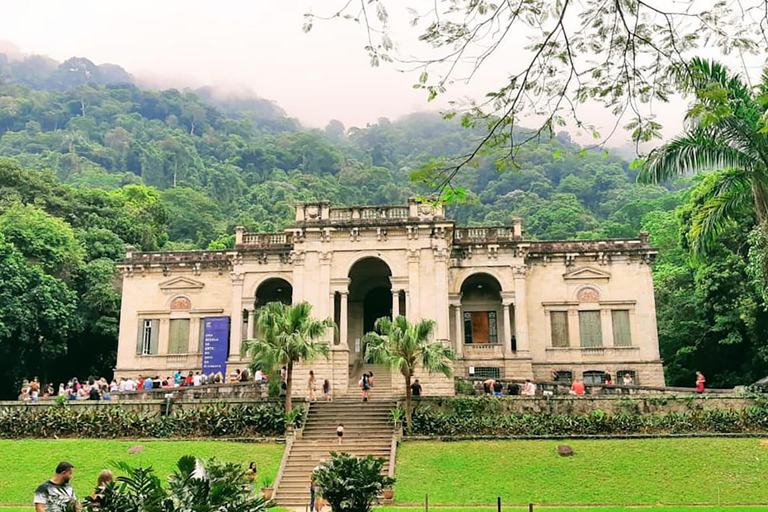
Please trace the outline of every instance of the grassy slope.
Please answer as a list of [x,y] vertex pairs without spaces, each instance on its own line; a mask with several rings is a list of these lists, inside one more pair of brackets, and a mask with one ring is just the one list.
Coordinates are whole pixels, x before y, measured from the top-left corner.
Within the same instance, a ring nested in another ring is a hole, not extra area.
[[[242,443],[207,441],[160,441],[140,442],[104,440],[30,440],[16,441],[0,440],[0,504],[31,504],[34,489],[53,474],[56,464],[63,459],[73,463],[75,467],[73,483],[78,498],[83,498],[93,490],[99,470],[110,467],[110,461],[126,461],[133,465],[152,466],[162,478],[171,473],[180,457],[188,454],[203,458],[214,456],[222,460],[242,463],[244,468],[251,461],[257,461],[261,475],[275,478],[285,446],[272,443]],[[137,443],[146,447],[142,454],[128,455],[127,449]],[[3,508],[0,512],[10,512],[11,509]]]
[[[650,512],[768,512],[768,506],[722,506],[716,507],[704,506],[656,506],[629,507],[559,507],[535,506],[534,512]],[[430,507],[430,511],[437,512],[496,512],[497,508],[436,508]],[[424,508],[406,508],[386,507],[377,509],[374,512],[422,512]],[[528,506],[513,506],[509,507],[503,506],[502,512],[528,512]]]
[[761,445],[759,439],[651,439],[647,440],[577,440],[566,442],[574,448],[576,456],[561,459],[555,452],[555,446],[565,441],[407,442],[399,448],[397,457],[395,503],[423,503],[425,494],[429,494],[430,504],[473,504],[494,505],[498,495],[504,503],[601,504],[689,504],[768,503],[768,487],[764,476],[768,473],[768,446]]

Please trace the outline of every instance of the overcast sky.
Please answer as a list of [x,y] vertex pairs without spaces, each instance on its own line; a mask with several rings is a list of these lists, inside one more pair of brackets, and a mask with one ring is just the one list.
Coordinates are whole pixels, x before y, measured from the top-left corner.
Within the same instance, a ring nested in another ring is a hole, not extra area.
[[[129,1],[105,0],[0,0],[0,38],[15,43],[23,52],[45,54],[61,61],[73,56],[86,57],[99,64],[107,62],[120,65],[139,78],[154,77],[165,85],[221,85],[250,88],[258,95],[275,101],[291,115],[307,126],[322,127],[331,119],[339,119],[347,126],[362,126],[381,117],[396,118],[410,112],[442,107],[446,104],[427,105],[425,93],[412,89],[418,75],[398,72],[391,64],[372,69],[364,48],[367,41],[364,27],[348,21],[321,22],[308,34],[302,33],[303,13],[327,14],[343,3],[338,0],[136,0]],[[492,63],[467,86],[454,86],[447,98],[478,97],[502,83],[509,69]],[[415,34],[404,23],[407,5],[418,5],[426,0],[390,0],[390,14],[396,27],[396,41],[415,41]],[[679,131],[684,103],[679,101],[659,114],[669,136]],[[607,132],[612,117],[596,110],[590,120]],[[517,58],[514,45],[509,45],[496,60],[501,63]],[[620,145],[627,137],[621,132],[611,143]]]

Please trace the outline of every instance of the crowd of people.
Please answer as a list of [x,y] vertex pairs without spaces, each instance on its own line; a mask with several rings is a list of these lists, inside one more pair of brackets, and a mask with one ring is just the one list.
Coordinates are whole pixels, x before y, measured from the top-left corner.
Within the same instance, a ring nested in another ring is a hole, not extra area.
[[[535,396],[539,390],[537,384],[530,379],[526,379],[522,385],[515,382],[509,382],[506,386],[506,395]],[[500,396],[504,394],[505,386],[499,379],[489,378],[481,382],[475,382],[476,389],[486,395],[493,395]],[[635,385],[632,373],[624,373],[619,383],[614,383],[611,373],[605,373],[601,383],[592,385],[599,387],[611,387],[617,385],[623,386],[622,391],[632,393],[631,387]],[[583,380],[577,377],[571,381],[568,393],[577,396],[581,396],[587,394],[587,386]],[[706,379],[701,372],[696,371],[695,392],[700,394],[704,392]],[[560,380],[557,372],[553,370],[551,376],[551,380],[554,385],[567,384]],[[547,395],[554,394],[554,389],[542,389],[540,394]],[[550,383],[549,388],[554,386]],[[418,393],[413,393],[415,397]]]
[[81,383],[78,378],[71,378],[66,384],[60,383],[57,390],[51,382],[43,387],[37,377],[23,382],[18,399],[22,401],[36,402],[42,398],[50,398],[63,397],[67,400],[110,400],[113,394],[141,390],[162,389],[213,384],[229,384],[248,381],[265,382],[268,376],[258,369],[251,378],[249,370],[234,369],[226,375],[221,372],[212,372],[208,374],[201,371],[189,372],[176,371],[172,375],[162,378],[157,375],[151,376],[123,377],[109,381],[105,378],[91,377]]

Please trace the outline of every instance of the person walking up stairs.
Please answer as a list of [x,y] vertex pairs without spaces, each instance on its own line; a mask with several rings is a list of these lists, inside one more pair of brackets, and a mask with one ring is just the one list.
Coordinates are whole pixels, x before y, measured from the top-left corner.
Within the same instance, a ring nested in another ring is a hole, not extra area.
[[[395,433],[391,420],[391,410],[396,407],[396,401],[391,394],[391,389],[382,392],[382,396],[378,398],[376,392],[379,386],[374,386],[374,393],[371,402],[360,402],[358,395],[336,398],[330,402],[311,402],[307,420],[300,438],[295,439],[285,461],[283,471],[277,482],[273,498],[280,507],[304,510],[310,503],[310,493],[309,482],[312,469],[318,465],[321,459],[330,459],[331,451],[347,453],[358,456],[371,455],[384,458],[385,462],[383,471],[388,474],[391,451]],[[338,426],[343,423],[343,444],[339,446]]]

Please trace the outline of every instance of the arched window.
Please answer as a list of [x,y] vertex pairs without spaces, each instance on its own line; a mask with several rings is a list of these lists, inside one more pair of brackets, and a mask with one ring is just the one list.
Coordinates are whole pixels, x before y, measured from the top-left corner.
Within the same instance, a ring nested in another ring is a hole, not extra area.
[[605,383],[605,379],[606,375],[604,371],[596,370],[592,370],[583,372],[583,382],[587,385],[601,385]]
[[[616,373],[616,379],[615,384],[620,385],[639,385],[636,373],[634,370],[618,370]],[[627,379],[624,379],[626,375]]]

